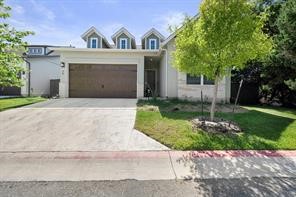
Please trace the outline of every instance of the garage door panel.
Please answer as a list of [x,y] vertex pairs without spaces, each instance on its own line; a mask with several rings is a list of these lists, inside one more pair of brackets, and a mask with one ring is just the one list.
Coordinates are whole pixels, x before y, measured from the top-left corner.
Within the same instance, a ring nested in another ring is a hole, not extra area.
[[107,98],[136,98],[137,80],[137,69],[136,65],[100,65],[78,64],[70,64],[69,85],[69,96],[72,97]]

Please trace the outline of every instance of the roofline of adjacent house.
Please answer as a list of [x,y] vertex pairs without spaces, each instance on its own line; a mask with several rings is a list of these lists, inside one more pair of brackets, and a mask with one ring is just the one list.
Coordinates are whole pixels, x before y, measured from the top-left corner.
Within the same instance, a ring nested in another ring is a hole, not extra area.
[[162,49],[157,50],[153,50],[141,49],[119,49],[101,48],[56,48],[52,47],[51,50],[63,52],[101,52],[118,53],[147,53],[157,55],[161,50]]

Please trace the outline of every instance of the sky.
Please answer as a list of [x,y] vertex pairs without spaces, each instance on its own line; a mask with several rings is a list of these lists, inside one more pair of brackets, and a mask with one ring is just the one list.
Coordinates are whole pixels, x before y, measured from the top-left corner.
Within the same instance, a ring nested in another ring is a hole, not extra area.
[[92,26],[96,27],[108,40],[112,44],[111,37],[116,31],[122,27],[126,28],[135,36],[137,44],[140,44],[140,38],[153,27],[155,28],[166,37],[171,33],[168,30],[169,25],[176,26],[181,23],[185,15],[190,16],[194,16],[197,12],[201,0],[110,0],[6,0],[5,3],[11,7],[11,17],[6,21],[18,30],[29,30],[35,32],[35,35],[27,37],[25,40],[30,44],[41,44],[67,46],[71,45],[77,47],[85,47],[85,43],[80,36]]

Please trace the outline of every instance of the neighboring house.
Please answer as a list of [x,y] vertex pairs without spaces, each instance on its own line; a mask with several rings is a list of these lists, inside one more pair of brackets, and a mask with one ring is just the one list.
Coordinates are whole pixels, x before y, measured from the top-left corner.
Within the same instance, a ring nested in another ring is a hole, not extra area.
[[27,48],[27,52],[25,55],[26,62],[24,64],[25,68],[25,72],[23,73],[22,77],[24,81],[24,85],[21,89],[21,94],[25,96],[29,95],[34,96],[46,96],[46,97],[50,96],[50,80],[60,80],[60,56],[53,51],[48,48],[53,47],[57,48],[57,46],[41,45],[29,45]]
[[[135,37],[125,28],[120,28],[111,38],[114,43],[112,46],[103,34],[98,31],[95,27],[92,27],[82,35],[82,39],[86,42],[86,48],[50,48],[60,55],[61,67],[61,73],[59,89],[59,93],[61,97],[75,97],[116,98],[141,98],[147,95],[145,93],[148,87],[158,96],[166,98],[199,99],[202,91],[206,99],[211,99],[213,92],[213,82],[202,76],[198,77],[193,77],[177,71],[172,64],[172,53],[175,49],[175,33],[166,38],[153,28],[146,33],[141,38],[141,47],[136,45]],[[228,102],[230,97],[230,78],[225,78],[219,82],[218,93],[218,100]]]

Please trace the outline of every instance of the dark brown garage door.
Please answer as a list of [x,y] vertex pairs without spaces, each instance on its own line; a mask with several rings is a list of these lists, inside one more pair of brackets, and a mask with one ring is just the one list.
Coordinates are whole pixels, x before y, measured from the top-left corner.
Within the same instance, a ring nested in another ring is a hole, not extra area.
[[81,64],[70,64],[69,79],[69,97],[92,98],[136,98],[137,88],[137,65],[107,65]]

